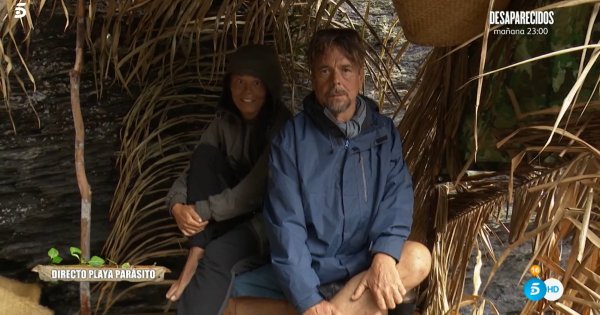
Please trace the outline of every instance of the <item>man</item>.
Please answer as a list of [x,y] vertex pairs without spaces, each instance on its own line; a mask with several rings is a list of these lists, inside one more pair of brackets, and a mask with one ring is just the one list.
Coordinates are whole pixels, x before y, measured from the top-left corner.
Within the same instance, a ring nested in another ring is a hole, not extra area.
[[420,244],[406,240],[411,228],[413,199],[412,182],[402,155],[400,138],[392,120],[378,114],[376,102],[358,94],[364,79],[365,48],[357,32],[350,29],[329,29],[318,31],[309,44],[308,55],[313,91],[303,100],[304,110],[287,123],[273,141],[269,164],[269,183],[264,212],[270,241],[273,267],[284,292],[299,312],[304,315],[329,314],[372,314],[395,308],[405,298],[407,291],[418,285],[429,273],[431,257],[427,248]]

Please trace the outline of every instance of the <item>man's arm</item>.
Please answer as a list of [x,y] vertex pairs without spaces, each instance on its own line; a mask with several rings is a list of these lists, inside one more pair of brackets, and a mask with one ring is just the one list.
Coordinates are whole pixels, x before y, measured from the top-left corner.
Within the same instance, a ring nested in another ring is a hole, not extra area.
[[306,243],[307,239],[307,233],[297,169],[293,159],[293,148],[282,148],[281,143],[281,134],[273,141],[269,161],[268,191],[264,207],[264,213],[271,249],[271,258],[274,269],[285,294],[301,314],[324,299],[318,293],[319,278],[311,266],[312,259]]
[[391,131],[390,170],[386,179],[384,195],[369,234],[369,238],[372,243],[371,252],[373,256],[371,265],[361,280],[352,297],[353,301],[359,299],[366,289],[370,290],[375,301],[380,309],[392,309],[403,300],[406,291],[396,267],[401,255],[402,249],[410,231],[412,222],[413,200],[412,180],[402,156],[400,136],[396,128],[391,124]]
[[391,124],[391,136],[392,136],[390,169],[385,186],[384,195],[372,226],[371,226],[369,238],[373,245],[371,249],[372,254],[383,253],[393,257],[398,263],[402,249],[411,229],[414,199],[411,176],[403,159],[400,136],[396,128]]

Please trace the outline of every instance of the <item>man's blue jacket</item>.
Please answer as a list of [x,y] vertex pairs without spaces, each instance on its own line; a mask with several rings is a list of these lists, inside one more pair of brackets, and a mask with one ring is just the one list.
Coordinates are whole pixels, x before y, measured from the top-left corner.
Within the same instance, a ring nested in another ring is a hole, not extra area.
[[367,113],[359,135],[347,140],[338,127],[325,116],[313,93],[304,99],[304,110],[287,123],[273,140],[269,161],[268,193],[265,201],[264,214],[271,247],[272,264],[284,292],[300,313],[324,299],[318,292],[318,285],[346,279],[370,267],[372,255],[379,252],[388,254],[398,260],[412,223],[413,200],[412,181],[402,155],[400,136],[391,119],[378,114],[375,102],[363,96],[367,104]]

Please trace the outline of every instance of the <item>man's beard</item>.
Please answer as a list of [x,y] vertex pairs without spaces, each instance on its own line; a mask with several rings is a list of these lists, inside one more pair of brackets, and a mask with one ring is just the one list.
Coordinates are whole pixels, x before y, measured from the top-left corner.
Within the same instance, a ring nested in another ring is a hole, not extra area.
[[[344,112],[349,108],[351,104],[351,100],[349,99],[344,99],[340,100],[332,100],[328,102],[325,105],[328,110],[333,114],[336,115]],[[334,96],[339,96],[343,95],[348,96],[347,92],[343,90],[332,90],[328,95],[329,97]]]

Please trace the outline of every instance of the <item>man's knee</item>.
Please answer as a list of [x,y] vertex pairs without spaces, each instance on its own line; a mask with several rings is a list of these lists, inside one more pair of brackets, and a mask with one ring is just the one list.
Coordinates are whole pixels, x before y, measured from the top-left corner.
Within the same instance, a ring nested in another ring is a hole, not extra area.
[[417,275],[419,278],[424,279],[429,274],[431,267],[431,263],[432,259],[431,254],[428,248],[422,244],[418,242],[411,241],[407,241],[404,246],[402,253],[401,258],[399,265],[403,265],[403,268],[407,268],[413,275]]

